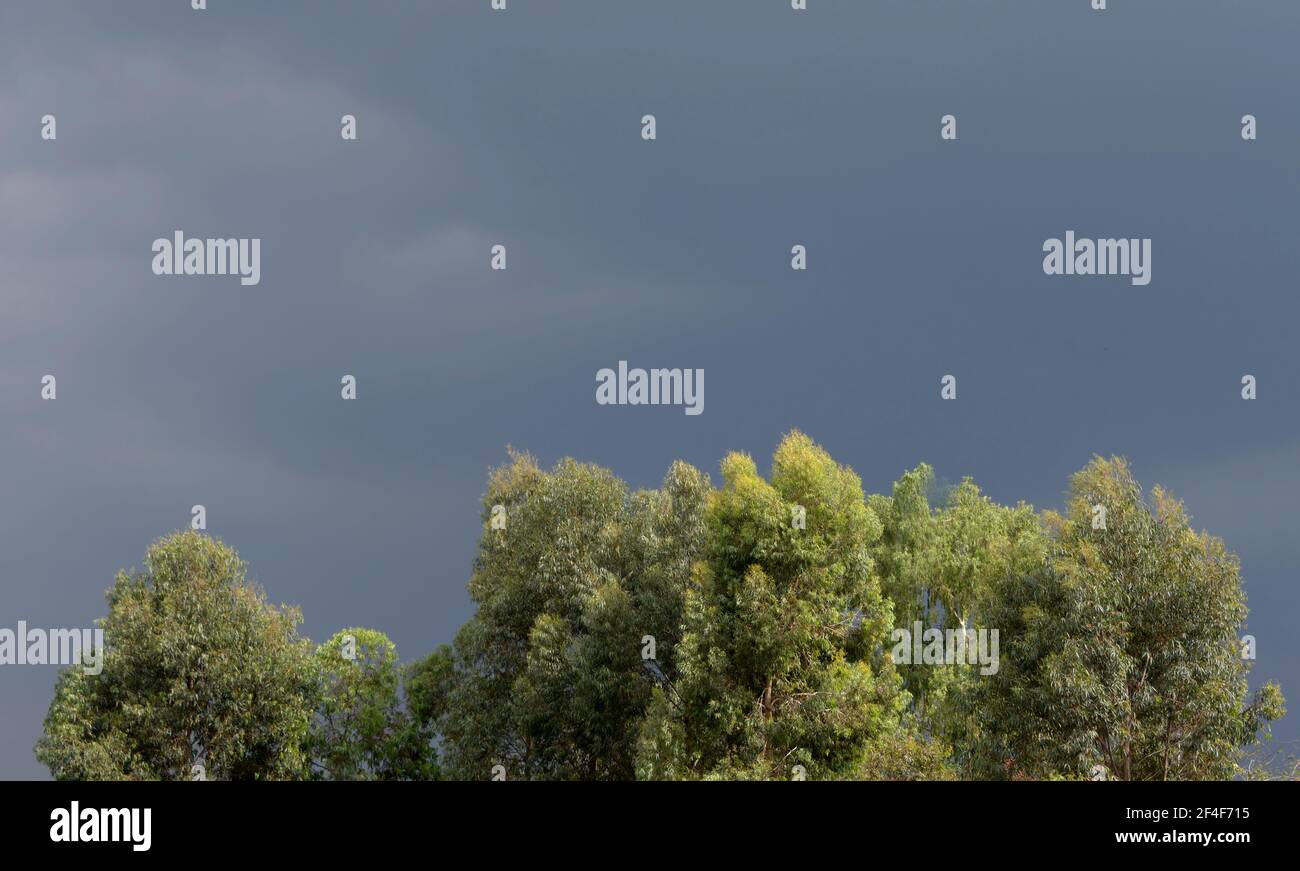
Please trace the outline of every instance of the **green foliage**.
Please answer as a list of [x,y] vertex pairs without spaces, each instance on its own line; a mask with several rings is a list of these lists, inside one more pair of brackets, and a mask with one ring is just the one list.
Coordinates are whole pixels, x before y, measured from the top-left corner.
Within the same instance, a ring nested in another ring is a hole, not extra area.
[[[483,533],[469,589],[478,612],[459,632],[451,655],[427,666],[442,676],[427,702],[443,740],[446,774],[459,779],[487,779],[495,765],[504,766],[510,779],[631,779],[639,723],[650,701],[654,680],[642,659],[643,637],[654,637],[656,665],[665,680],[676,672],[674,652],[680,632],[683,593],[691,564],[703,541],[702,514],[709,490],[708,478],[685,464],[675,463],[659,491],[634,493],[605,469],[566,460],[547,473],[526,455],[513,455],[511,463],[493,472],[483,503]],[[492,529],[492,507],[505,506],[506,529]]]
[[[645,777],[678,776],[723,779],[788,779],[794,766],[801,765],[809,778],[842,777],[864,765],[872,739],[896,727],[905,702],[891,664],[880,654],[878,642],[886,633],[893,616],[873,573],[869,547],[880,535],[881,523],[865,503],[858,477],[797,431],[784,439],[774,456],[770,483],[762,479],[750,457],[733,453],[722,462],[723,488],[712,495],[707,511],[708,545],[686,596],[685,631],[678,658],[675,706],[659,695],[639,736],[638,771]],[[799,507],[805,512],[803,529],[792,521]]]
[[319,703],[305,747],[313,763],[314,779],[351,780],[431,780],[439,777],[432,732],[424,718],[408,713],[401,700],[402,671],[394,644],[382,633],[365,628],[350,628],[337,633],[315,651],[315,662],[319,683]]
[[310,720],[314,681],[310,645],[296,633],[301,618],[297,610],[269,605],[261,591],[246,580],[246,568],[232,548],[192,531],[164,537],[149,548],[142,574],[119,573],[108,595],[109,614],[101,622],[105,638],[103,671],[89,676],[77,665],[62,671],[36,752],[57,779],[177,780],[194,778],[194,765],[203,765],[208,779],[292,779],[304,776],[308,765],[301,746]]
[[[482,506],[482,533],[468,589],[478,610],[449,644],[404,668],[390,639],[374,629],[347,628],[314,650],[298,633],[298,611],[268,604],[232,548],[194,532],[175,533],[149,547],[143,573],[119,573],[108,595],[103,670],[94,676],[75,666],[61,673],[36,754],[58,779],[190,779],[200,764],[209,779],[488,779],[502,765],[508,779],[1082,779],[1101,766],[1118,779],[1295,778],[1295,764],[1261,758],[1256,747],[1286,707],[1275,683],[1250,694],[1239,642],[1247,612],[1237,559],[1212,535],[1194,532],[1183,506],[1158,487],[1145,496],[1122,459],[1096,459],[1073,477],[1063,514],[996,504],[969,479],[941,491],[926,464],[904,473],[888,495],[864,496],[858,476],[801,433],[792,432],[778,445],[767,480],[748,455],[724,458],[720,489],[687,463],[674,463],[658,489],[633,492],[608,470],[566,459],[547,472],[522,453],[491,473]],[[974,663],[894,664],[892,632],[925,628],[999,632],[998,668],[987,675]]]
[[941,741],[928,738],[909,730],[899,730],[881,735],[873,741],[868,751],[864,765],[854,773],[853,779],[906,781],[925,780],[958,780],[958,772],[951,762],[952,748]]
[[[1240,753],[1282,709],[1280,691],[1271,685],[1247,701],[1247,664],[1241,657],[1238,636],[1247,612],[1236,559],[1216,537],[1192,531],[1183,506],[1158,487],[1147,502],[1123,459],[1096,459],[1072,478],[1066,514],[1044,516],[1053,540],[1049,558],[1037,571],[1007,576],[994,586],[988,620],[1002,627],[1004,668],[982,684],[973,705],[985,723],[976,775],[1083,776],[1100,764],[1116,779],[1218,779],[1236,775]],[[1105,528],[1097,528],[1095,505],[1105,507]]]
[[[932,469],[923,463],[896,482],[891,496],[873,496],[869,502],[885,523],[877,554],[883,586],[894,604],[896,626],[913,632],[916,621],[925,629],[997,629],[986,616],[988,594],[1000,581],[1026,573],[1041,564],[1047,542],[1033,509],[1022,503],[1011,509],[993,502],[968,478],[947,492],[938,509],[931,509],[930,496],[936,489]],[[982,677],[974,664],[933,665],[914,663],[897,666],[913,701],[912,714],[923,731],[951,744],[958,759],[965,760],[980,728],[978,712],[972,709],[969,695]]]

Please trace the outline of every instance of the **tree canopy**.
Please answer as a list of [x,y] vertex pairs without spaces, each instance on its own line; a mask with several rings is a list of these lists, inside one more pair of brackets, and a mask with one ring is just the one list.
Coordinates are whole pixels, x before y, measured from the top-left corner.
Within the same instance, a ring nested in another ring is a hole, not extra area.
[[102,673],[90,676],[75,666],[62,672],[36,753],[58,779],[278,779],[298,777],[306,768],[302,745],[309,725],[314,678],[310,646],[296,631],[302,615],[295,609],[269,605],[262,590],[247,581],[245,565],[231,547],[193,531],[166,536],[148,549],[142,573],[120,572],[108,594],[108,614],[101,622],[105,644]]
[[[1062,512],[998,504],[969,479],[941,487],[928,464],[904,472],[888,494],[865,494],[857,474],[798,431],[779,443],[766,476],[745,453],[726,456],[717,488],[706,473],[677,461],[657,489],[634,490],[607,469],[566,459],[548,470],[521,452],[490,474],[480,513],[482,527],[468,589],[476,611],[452,640],[404,667],[387,635],[362,627],[343,629],[317,648],[299,634],[299,611],[270,604],[232,548],[196,532],[173,533],[149,547],[142,572],[120,572],[108,593],[103,669],[96,675],[74,666],[61,673],[36,752],[57,779],[987,779],[1221,779],[1258,774],[1243,763],[1285,708],[1280,688],[1268,683],[1251,694],[1242,640],[1247,612],[1239,562],[1220,538],[1194,530],[1182,504],[1158,486],[1144,492],[1123,458],[1095,458],[1072,478]],[[962,655],[977,638],[980,661]]]

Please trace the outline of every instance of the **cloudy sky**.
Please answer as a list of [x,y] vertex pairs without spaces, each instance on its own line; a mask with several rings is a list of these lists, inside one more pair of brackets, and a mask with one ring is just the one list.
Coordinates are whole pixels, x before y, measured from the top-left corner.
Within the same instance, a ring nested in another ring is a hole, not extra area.
[[[138,566],[151,540],[188,524],[192,504],[207,506],[209,531],[237,547],[273,600],[302,606],[313,639],[354,624],[385,630],[409,660],[448,640],[472,611],[466,589],[487,473],[513,444],[550,463],[566,455],[607,465],[635,486],[655,486],[675,457],[712,472],[729,449],[767,459],[783,432],[801,427],[879,492],[921,460],[952,482],[971,475],[996,500],[1059,507],[1069,474],[1097,454],[1125,454],[1144,483],[1166,485],[1241,557],[1260,652],[1252,683],[1274,678],[1300,699],[1295,499],[1300,490],[1300,412],[1296,346],[1300,147],[1300,6],[1289,0],[1114,0],[1099,14],[1084,0],[815,0],[800,14],[785,0],[511,0],[504,14],[477,0],[213,0],[199,13],[185,0],[6,0],[0,8],[0,626],[88,627],[116,570]],[[32,752],[57,674],[54,667],[0,666],[0,778],[46,777]],[[194,237],[260,237],[262,283],[245,288],[233,277],[154,277],[151,243],[179,229]],[[1070,229],[1085,237],[1151,237],[1154,280],[1045,276],[1041,245]],[[595,372],[618,364],[706,369],[705,412],[595,404]],[[487,269],[494,243],[508,246],[508,271]],[[939,118],[956,114],[959,140],[940,141]],[[958,401],[939,400],[942,375],[958,376]],[[794,243],[808,246],[808,271],[788,268]],[[1295,750],[1300,714],[1274,729]],[[1240,138],[1244,113],[1259,117],[1259,141]],[[340,139],[341,115],[358,117],[358,141]],[[358,400],[339,399],[342,375],[357,376]],[[1241,375],[1256,375],[1259,399],[1240,399]],[[44,374],[58,377],[58,400],[40,400]],[[642,115],[657,116],[657,141],[640,139]],[[57,140],[39,138],[44,114],[57,116]]]

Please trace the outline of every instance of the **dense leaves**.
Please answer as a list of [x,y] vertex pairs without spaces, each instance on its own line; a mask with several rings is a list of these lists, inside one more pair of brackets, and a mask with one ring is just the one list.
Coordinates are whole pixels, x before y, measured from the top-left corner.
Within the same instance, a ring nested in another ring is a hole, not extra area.
[[[1219,539],[1193,529],[1182,505],[1158,487],[1145,494],[1122,459],[1096,459],[1073,477],[1063,513],[998,505],[969,480],[941,488],[928,465],[904,473],[888,495],[864,495],[858,476],[799,432],[781,440],[766,478],[748,455],[731,454],[722,461],[720,487],[686,463],[674,463],[658,490],[633,491],[606,469],[566,459],[548,471],[522,453],[491,474],[482,504],[482,532],[468,590],[477,610],[453,641],[404,668],[390,639],[373,629],[345,629],[314,650],[297,632],[298,612],[268,604],[232,549],[194,532],[173,534],[149,548],[143,573],[120,573],[110,592],[103,673],[62,673],[36,753],[57,778],[188,779],[199,769],[211,779],[675,779],[1224,778],[1259,775],[1255,747],[1285,708],[1276,684],[1250,694],[1240,639],[1247,613],[1238,560]],[[951,657],[900,658],[897,629],[948,637],[997,637],[995,667]]]
[[712,495],[707,511],[708,545],[688,589],[676,708],[659,704],[644,731],[639,768],[644,776],[689,776],[731,778],[788,778],[798,765],[803,777],[849,777],[865,763],[870,740],[897,727],[905,702],[891,664],[873,643],[892,623],[892,612],[874,577],[870,546],[880,535],[881,523],[865,502],[858,477],[799,433],[786,438],[774,456],[770,483],[760,476],[752,459],[735,453],[723,461],[723,487]]
[[108,594],[109,614],[101,621],[105,639],[103,673],[89,676],[76,666],[62,672],[37,750],[38,756],[59,779],[276,779],[301,777],[307,765],[302,746],[312,711],[314,676],[310,644],[297,635],[298,611],[269,605],[261,591],[247,581],[245,566],[231,548],[197,533],[183,532],[164,538],[148,549],[143,573],[119,573]]
[[[493,473],[483,504],[484,532],[469,589],[479,611],[457,635],[441,697],[429,703],[445,745],[444,768],[450,778],[485,779],[499,765],[510,779],[628,779],[634,776],[635,736],[657,680],[669,681],[677,670],[675,655],[690,567],[704,540],[703,511],[709,492],[707,477],[685,464],[675,463],[659,491],[630,493],[625,484],[603,469],[566,460],[547,473],[526,455],[515,455],[510,464]],[[437,652],[436,663],[448,663],[448,653]],[[447,665],[424,666],[445,672]]]
[[1097,459],[1072,478],[1066,514],[1046,513],[1044,520],[1053,540],[1049,556],[1036,571],[1010,574],[995,583],[989,620],[1003,627],[1005,668],[980,686],[973,707],[986,721],[986,735],[979,749],[982,775],[1105,776],[1121,779],[1215,779],[1235,775],[1241,751],[1269,721],[1283,714],[1280,690],[1270,684],[1248,701],[1246,671],[1238,635],[1247,612],[1237,560],[1217,537],[1193,531],[1182,505],[1157,486],[1147,500],[1123,459]]
[[414,780],[437,779],[438,772],[432,734],[419,717],[411,715],[401,701],[402,673],[395,645],[382,633],[362,627],[342,630],[316,650],[315,661],[319,683],[317,709],[307,741],[307,750],[313,762],[313,778],[341,780]]

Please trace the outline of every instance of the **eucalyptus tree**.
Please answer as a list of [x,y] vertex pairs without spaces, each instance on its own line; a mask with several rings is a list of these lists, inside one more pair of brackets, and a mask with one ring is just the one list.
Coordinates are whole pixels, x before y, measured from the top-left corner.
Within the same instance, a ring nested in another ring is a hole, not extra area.
[[35,753],[57,779],[89,780],[296,779],[307,775],[307,758],[303,748],[315,701],[315,674],[310,643],[298,634],[299,611],[268,603],[262,590],[247,580],[246,567],[231,547],[198,533],[186,530],[167,536],[148,548],[142,572],[119,572],[108,594],[108,615],[100,621],[104,636],[103,668],[95,675],[75,665],[61,673]]
[[[379,631],[357,627],[342,630],[317,648],[314,656],[318,682],[316,707],[306,745],[314,779],[349,780],[429,780],[439,778],[433,734],[413,703],[403,699],[403,684],[421,679],[419,674],[402,669],[394,643]],[[416,695],[408,688],[406,696]]]
[[986,616],[990,592],[1004,579],[1034,570],[1042,561],[1046,543],[1038,517],[1029,505],[1003,506],[988,498],[970,478],[942,492],[936,485],[932,468],[924,463],[901,476],[890,496],[871,496],[869,503],[883,519],[883,535],[876,552],[883,586],[893,602],[897,630],[906,631],[905,645],[919,633],[931,633],[945,640],[953,633],[961,642],[952,651],[962,653],[958,661],[937,663],[909,661],[899,666],[919,728],[951,744],[959,760],[964,759],[979,728],[979,712],[972,710],[968,695],[976,683],[986,677],[974,661],[971,648],[978,633],[1001,638],[1001,629]]
[[1193,530],[1183,505],[1158,486],[1146,496],[1123,458],[1096,459],[1072,477],[1066,511],[1044,515],[1052,540],[1049,556],[1037,571],[999,578],[986,619],[1002,628],[1002,666],[996,676],[979,684],[976,705],[984,723],[975,773],[984,776],[1074,777],[1101,776],[1129,780],[1229,778],[1237,773],[1241,752],[1284,712],[1280,688],[1270,683],[1250,697],[1247,683],[1248,667],[1239,638],[1247,613],[1238,560],[1218,537]]
[[676,673],[675,650],[690,567],[703,543],[703,510],[710,488],[707,477],[684,463],[673,464],[660,490],[634,492],[607,470],[567,459],[545,472],[527,455],[513,454],[510,463],[492,472],[483,502],[483,529],[469,591],[478,609],[447,650],[439,650],[418,666],[419,705],[441,734],[444,770],[449,777],[473,779],[631,779],[639,726],[657,681],[670,681]]
[[722,463],[723,486],[709,498],[706,547],[686,595],[685,632],[677,658],[679,677],[672,687],[659,688],[641,730],[638,775],[644,778],[742,778],[746,779],[835,778],[862,776],[880,740],[897,732],[905,698],[882,644],[892,623],[892,610],[875,577],[870,548],[881,534],[881,522],[866,504],[859,478],[800,432],[786,436],[774,454],[770,480],[764,480],[750,456],[733,452]]

